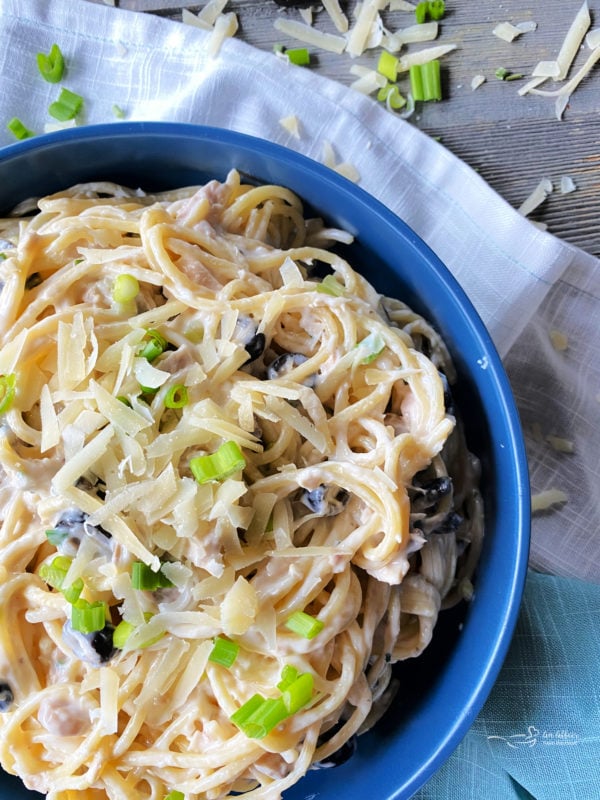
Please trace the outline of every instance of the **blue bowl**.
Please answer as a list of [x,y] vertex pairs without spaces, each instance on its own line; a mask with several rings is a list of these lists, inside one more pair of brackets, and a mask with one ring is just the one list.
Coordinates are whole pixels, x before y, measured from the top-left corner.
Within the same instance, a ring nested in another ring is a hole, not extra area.
[[[311,772],[285,795],[286,800],[303,800],[317,795],[331,800],[357,800],[376,795],[378,800],[407,799],[444,763],[470,727],[495,682],[516,623],[528,560],[530,507],[526,458],[517,411],[503,366],[486,329],[461,288],[433,252],[406,224],[366,193],[324,166],[275,144],[230,131],[191,125],[142,122],[92,126],[45,135],[6,147],[0,151],[0,215],[25,198],[49,193],[87,180],[112,180],[152,191],[224,178],[233,167],[252,181],[285,184],[329,222],[352,232],[357,238],[348,260],[382,293],[402,299],[433,323],[449,345],[459,376],[455,398],[464,418],[469,446],[482,460],[482,487],[486,511],[486,536],[477,575],[475,599],[466,607],[442,613],[430,646],[418,660],[401,665],[402,688],[393,706],[373,730],[359,739],[358,752],[345,764],[334,769]],[[20,800],[31,800],[35,795],[25,790],[17,780],[0,772],[0,795]]]

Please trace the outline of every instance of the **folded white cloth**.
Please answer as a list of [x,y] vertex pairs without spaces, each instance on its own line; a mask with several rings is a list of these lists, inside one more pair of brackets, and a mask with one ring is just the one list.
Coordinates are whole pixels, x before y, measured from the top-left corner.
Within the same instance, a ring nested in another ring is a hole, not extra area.
[[[39,78],[35,53],[48,51],[55,41],[66,56],[67,72],[61,84],[85,97],[84,123],[114,122],[113,105],[121,106],[129,120],[170,120],[219,126],[266,138],[322,161],[325,142],[332,143],[338,162],[349,162],[359,171],[360,185],[398,214],[429,244],[459,280],[486,323],[509,372],[525,424],[534,493],[554,486],[568,493],[568,503],[534,519],[531,564],[545,570],[600,581],[600,501],[598,496],[600,435],[598,415],[600,328],[600,272],[598,260],[534,227],[506,203],[477,174],[438,143],[369,98],[235,39],[226,41],[215,58],[209,53],[210,33],[147,14],[124,11],[78,0],[0,0],[0,119],[18,116],[32,130],[43,133],[49,103],[56,98],[59,88]],[[568,348],[560,353],[550,344],[549,331],[557,327],[568,337]],[[558,452],[545,438],[548,434],[573,441],[574,453]],[[294,114],[300,125],[299,139],[285,129],[280,120]],[[0,146],[12,140],[2,125]]]

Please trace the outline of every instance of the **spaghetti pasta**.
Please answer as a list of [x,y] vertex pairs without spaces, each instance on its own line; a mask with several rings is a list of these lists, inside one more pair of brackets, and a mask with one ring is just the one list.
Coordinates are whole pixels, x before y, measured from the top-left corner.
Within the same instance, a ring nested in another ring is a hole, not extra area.
[[338,254],[349,235],[306,217],[300,200],[283,186],[246,186],[234,170],[224,181],[153,195],[106,183],[80,185],[39,200],[35,215],[3,219],[0,308],[0,618],[0,760],[4,768],[51,799],[161,800],[174,790],[189,798],[223,798],[235,793],[272,800],[314,766],[338,761],[351,752],[354,738],[372,725],[391,701],[394,662],[421,654],[431,639],[439,610],[468,595],[484,529],[476,459],[469,452],[449,393],[454,371],[443,341],[427,322],[400,302],[384,298]]

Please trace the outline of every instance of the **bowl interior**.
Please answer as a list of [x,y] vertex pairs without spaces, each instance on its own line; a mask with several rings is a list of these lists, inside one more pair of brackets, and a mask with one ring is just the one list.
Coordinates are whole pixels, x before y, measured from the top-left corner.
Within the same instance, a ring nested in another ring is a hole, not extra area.
[[[321,165],[276,145],[233,132],[196,126],[162,123],[123,123],[63,131],[12,145],[0,151],[0,215],[23,199],[48,193],[88,180],[112,180],[150,191],[221,179],[234,167],[251,181],[280,183],[293,190],[329,222],[351,231],[358,239],[344,255],[381,292],[405,300],[437,327],[452,352],[460,379],[454,393],[464,418],[469,446],[482,460],[482,487],[486,508],[486,535],[472,603],[441,614],[431,646],[417,662],[400,665],[401,689],[394,703],[378,726],[360,739],[357,754],[340,768],[312,772],[286,794],[286,800],[302,800],[320,795],[330,800],[362,800],[376,789],[378,800],[409,798],[450,755],[480,710],[500,669],[515,624],[526,571],[529,535],[529,505],[526,461],[517,414],[504,370],[487,332],[461,288],[427,246],[404,223],[366,193]],[[6,775],[0,775],[0,789],[24,800],[33,796]]]

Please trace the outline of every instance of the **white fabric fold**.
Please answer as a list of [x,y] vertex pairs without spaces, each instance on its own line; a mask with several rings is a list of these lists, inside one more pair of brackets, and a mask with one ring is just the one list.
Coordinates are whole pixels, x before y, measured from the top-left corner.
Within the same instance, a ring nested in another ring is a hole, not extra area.
[[[148,14],[125,11],[79,0],[0,0],[0,109],[4,120],[17,115],[33,131],[43,132],[49,103],[57,97],[58,88],[40,79],[34,55],[58,42],[67,59],[67,72],[62,84],[85,97],[84,123],[114,122],[113,105],[121,106],[128,120],[167,120],[218,126],[265,138],[322,161],[325,141],[333,145],[338,162],[349,162],[359,171],[359,185],[384,203],[420,235],[452,271],[474,303],[507,364],[525,424],[531,460],[532,485],[535,493],[554,484],[571,495],[563,509],[535,519],[531,564],[550,571],[600,581],[600,502],[593,488],[597,486],[600,431],[597,421],[600,378],[598,374],[600,273],[596,259],[536,228],[507,204],[476,173],[437,142],[369,98],[236,39],[226,41],[215,59],[207,54],[210,33]],[[556,453],[543,438],[547,433],[576,440],[575,454]],[[559,354],[548,343],[551,324],[569,335],[569,349]],[[292,113],[299,119],[300,138],[293,137],[279,121]],[[12,140],[2,124],[0,146]]]

